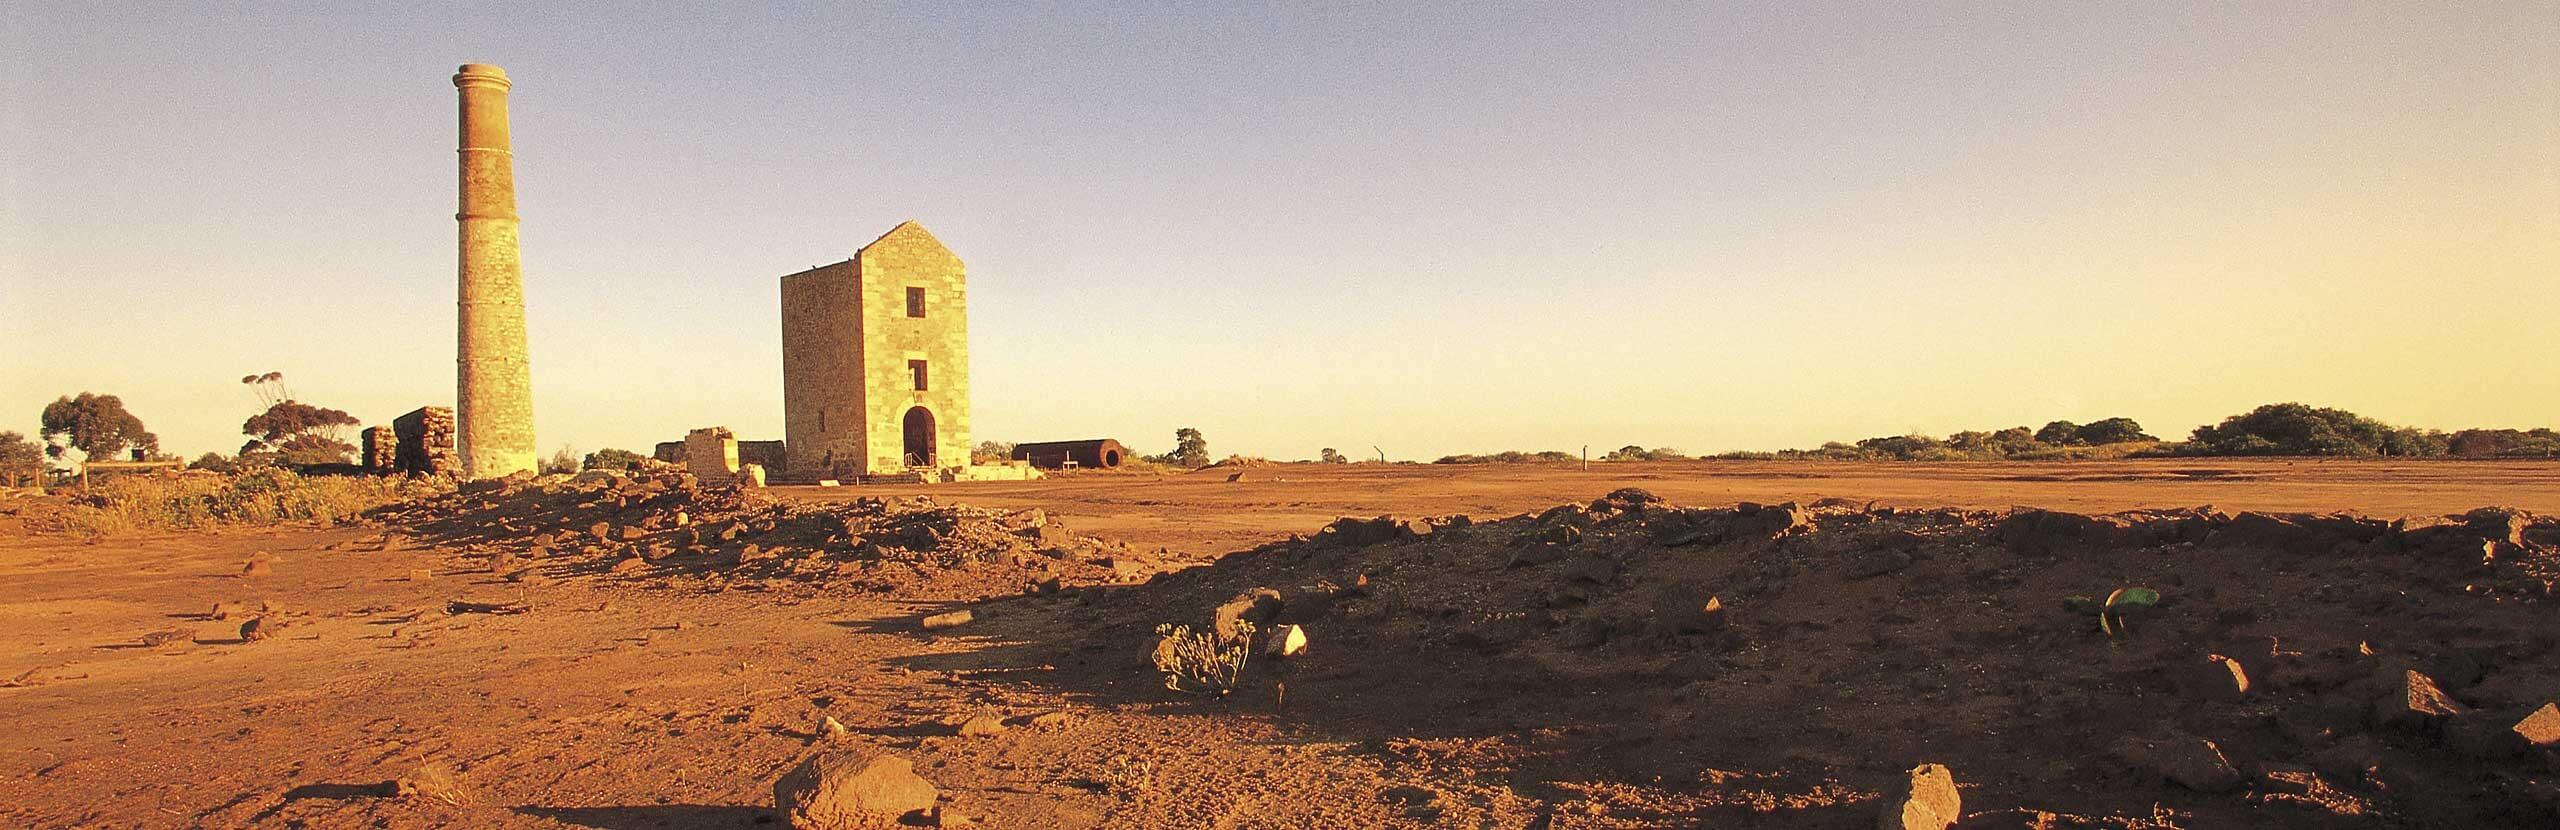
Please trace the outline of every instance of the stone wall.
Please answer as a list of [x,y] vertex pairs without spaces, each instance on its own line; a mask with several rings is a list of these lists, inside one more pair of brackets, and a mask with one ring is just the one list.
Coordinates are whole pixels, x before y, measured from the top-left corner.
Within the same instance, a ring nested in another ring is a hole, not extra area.
[[[793,476],[849,478],[905,472],[913,462],[946,470],[968,466],[970,440],[965,278],[964,264],[920,225],[908,221],[861,249],[852,260],[783,277],[782,292],[787,468]],[[931,439],[912,460],[905,442],[910,412],[930,423]],[[924,316],[910,316],[909,289],[921,292]],[[926,389],[916,390],[913,361],[923,362]]]
[[690,431],[685,440],[685,464],[688,471],[693,473],[703,484],[725,484],[736,475],[739,465],[737,442],[730,430],[724,427],[710,427]]
[[393,427],[397,442],[394,458],[394,467],[402,473],[453,477],[462,474],[460,460],[455,450],[455,425],[453,409],[431,406],[412,411],[395,419]]
[[369,471],[377,473],[390,473],[397,469],[397,433],[389,427],[376,426],[363,429],[360,434],[360,464]]
[[769,471],[780,470],[786,462],[786,442],[779,440],[743,441],[736,442],[737,455],[740,465],[753,464],[760,466]]

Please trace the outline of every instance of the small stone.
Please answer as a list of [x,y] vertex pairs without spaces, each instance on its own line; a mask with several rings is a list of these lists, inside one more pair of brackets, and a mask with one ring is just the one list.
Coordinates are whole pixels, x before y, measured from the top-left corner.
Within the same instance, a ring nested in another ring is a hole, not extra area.
[[430,569],[422,568],[416,568],[410,570],[408,574],[408,581],[415,582],[421,582],[430,581],[433,577],[433,573]]
[[949,629],[970,623],[974,620],[974,613],[966,608],[954,611],[926,616],[921,621],[921,628],[929,631]]
[[968,816],[947,805],[936,805],[927,820],[930,826],[939,827],[967,827],[976,825],[974,820]]
[[257,642],[265,640],[271,637],[276,626],[264,617],[256,617],[242,623],[238,630],[240,640],[244,642]]
[[609,568],[609,572],[615,574],[632,574],[646,569],[649,565],[646,559],[636,557],[632,557],[619,560]]
[[990,737],[1003,733],[1007,728],[1002,716],[991,714],[980,714],[971,717],[959,724],[955,731],[959,737]]
[[254,557],[247,561],[242,568],[241,575],[245,577],[265,576],[272,573],[271,560],[263,556]]
[[2377,724],[2414,727],[2437,723],[2469,710],[2444,692],[2432,678],[2415,670],[2404,670],[2402,680],[2395,689],[2375,705],[2374,718]]
[[1879,830],[1946,830],[1962,817],[1960,794],[1948,768],[1938,764],[1923,764],[1909,771],[1907,784],[1888,790],[1876,823]]
[[932,809],[938,794],[933,786],[915,774],[909,761],[886,752],[865,748],[827,750],[814,755],[778,779],[775,785],[775,810],[792,830],[870,830],[894,826],[907,816]]
[[1272,632],[1268,649],[1268,655],[1276,657],[1293,657],[1303,652],[1309,643],[1302,625],[1281,625]]
[[1026,722],[1028,726],[1035,728],[1044,728],[1061,726],[1067,723],[1072,717],[1067,710],[1054,710],[1031,716]]
[[244,608],[240,603],[215,602],[208,615],[209,619],[218,621],[227,620],[244,612]]
[[836,719],[828,715],[822,715],[815,733],[819,740],[830,740],[844,737],[848,735],[849,731],[846,726]]
[[612,525],[608,522],[599,521],[589,525],[588,534],[598,541],[608,541],[612,533]]
[[2546,703],[2512,726],[2510,730],[2522,737],[2530,745],[2545,749],[2560,748],[2560,703]]

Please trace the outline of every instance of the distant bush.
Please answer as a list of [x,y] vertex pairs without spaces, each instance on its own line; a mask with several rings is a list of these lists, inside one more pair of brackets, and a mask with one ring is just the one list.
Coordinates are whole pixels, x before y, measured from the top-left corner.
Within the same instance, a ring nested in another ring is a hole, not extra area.
[[1162,455],[1149,457],[1150,460],[1163,465],[1187,468],[1197,468],[1209,465],[1208,445],[1202,432],[1196,428],[1184,427],[1176,430],[1176,448]]
[[1001,464],[1011,460],[1016,444],[1012,442],[996,441],[989,440],[980,442],[971,452],[971,463],[980,465],[989,464]]
[[1629,445],[1604,455],[1600,460],[1613,462],[1628,461],[1651,461],[1686,460],[1688,456],[1673,448],[1666,447],[1647,449],[1637,445]]
[[2538,428],[2530,430],[2498,429],[2464,429],[2447,436],[2446,452],[2451,455],[2466,457],[2560,457],[2560,434],[2549,428]]
[[1487,455],[1464,454],[1444,456],[1434,460],[1433,464],[1444,464],[1549,463],[1574,461],[1579,458],[1575,454],[1559,451],[1542,451],[1533,453],[1518,451],[1505,451]]
[[2082,445],[2102,445],[2137,442],[2154,441],[2158,439],[2145,433],[2140,424],[2129,418],[2115,417],[2079,426],[2075,432],[2075,443]]
[[588,454],[581,460],[581,468],[587,470],[621,470],[642,469],[648,466],[652,459],[632,451],[612,448],[606,448]]
[[75,497],[62,515],[60,529],[77,533],[106,534],[134,531],[200,529],[229,525],[266,525],[299,520],[347,520],[381,506],[412,497],[431,494],[446,486],[395,478],[337,476],[305,477],[280,467],[262,467],[234,476],[198,472],[114,477]]
[[2189,442],[2206,455],[2381,456],[2424,456],[2444,454],[2448,441],[2439,433],[2395,427],[2344,410],[2311,407],[2298,402],[2264,405],[2249,412],[2228,417],[2218,424],[2198,427]]

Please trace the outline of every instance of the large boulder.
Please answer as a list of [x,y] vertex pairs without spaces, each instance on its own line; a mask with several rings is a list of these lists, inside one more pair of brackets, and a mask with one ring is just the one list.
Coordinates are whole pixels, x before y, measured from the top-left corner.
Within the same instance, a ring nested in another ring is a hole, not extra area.
[[878,830],[897,826],[904,816],[933,808],[938,794],[934,786],[913,773],[910,762],[887,752],[866,747],[824,750],[801,763],[775,782],[775,810],[792,830]]

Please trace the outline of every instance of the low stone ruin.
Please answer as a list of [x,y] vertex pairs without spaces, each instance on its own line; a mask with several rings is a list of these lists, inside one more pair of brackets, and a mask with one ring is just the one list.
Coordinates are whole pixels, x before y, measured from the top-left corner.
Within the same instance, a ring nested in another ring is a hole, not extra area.
[[460,460],[455,448],[455,422],[453,410],[448,407],[427,406],[397,417],[392,424],[397,443],[393,458],[393,470],[404,474],[447,477],[458,476],[461,471]]

